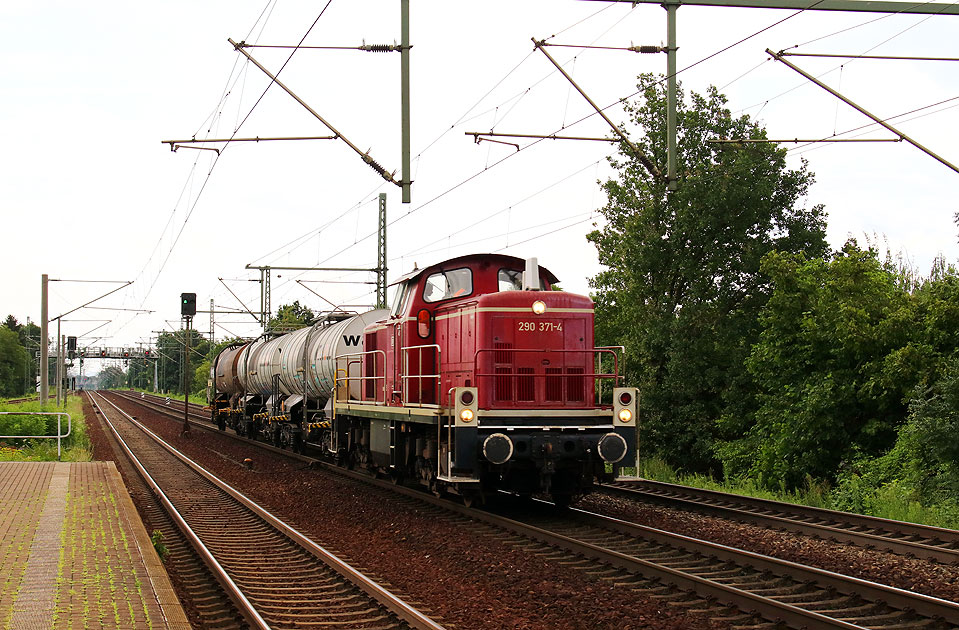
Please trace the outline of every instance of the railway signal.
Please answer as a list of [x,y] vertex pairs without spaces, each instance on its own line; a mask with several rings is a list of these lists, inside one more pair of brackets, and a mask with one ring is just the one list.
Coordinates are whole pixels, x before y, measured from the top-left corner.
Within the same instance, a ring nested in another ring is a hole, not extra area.
[[196,293],[181,293],[181,316],[193,317],[196,313]]

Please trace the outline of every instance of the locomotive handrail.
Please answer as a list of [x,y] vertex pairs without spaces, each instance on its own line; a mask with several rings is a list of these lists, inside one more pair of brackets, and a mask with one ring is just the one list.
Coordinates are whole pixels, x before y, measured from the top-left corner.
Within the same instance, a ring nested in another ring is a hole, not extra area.
[[[385,380],[385,370],[386,360],[385,351],[379,349],[368,351],[335,356],[334,395],[334,402],[349,402],[340,400],[337,396],[337,385],[343,381],[347,386],[347,396],[349,396],[349,387],[350,381],[361,381],[361,389],[369,381]],[[354,364],[362,364],[362,358],[367,355],[374,355],[373,376],[350,376],[350,367]],[[385,386],[380,388],[384,398],[380,402],[375,395],[371,401],[366,399],[365,391],[361,390],[359,400],[363,402],[370,402],[375,405],[386,405]],[[382,355],[384,371],[382,376],[377,376],[375,355]],[[344,369],[339,367],[343,359],[347,359],[344,378],[336,375]]]
[[[625,356],[625,345],[613,345],[611,346],[606,346],[596,347],[600,349],[618,350]],[[603,382],[599,381],[596,393],[597,403],[601,404],[603,396]],[[623,377],[624,376],[618,375],[614,387],[621,384]],[[599,360],[599,369],[602,369],[602,357],[601,355],[596,358]]]
[[[619,382],[621,378],[618,367],[618,356],[612,347],[600,347],[589,349],[545,349],[523,348],[482,348],[475,351],[473,370],[478,383],[480,378],[509,378],[515,381],[518,377],[538,379],[549,378],[561,378],[565,384],[574,378],[587,379],[592,379],[594,385],[600,384],[597,393],[601,392],[602,379],[612,379],[615,387]],[[569,354],[574,353],[594,355],[593,364],[594,373],[558,373],[554,374],[542,373],[535,373],[523,374],[512,371],[508,373],[488,373],[479,371],[479,356],[484,353],[533,353],[549,355],[553,353],[562,354]],[[602,355],[611,355],[613,359],[613,373],[596,372],[596,361],[598,357],[602,368]],[[561,404],[568,402],[564,396],[563,400],[549,401]],[[601,398],[595,403],[601,406]]]
[[[446,433],[447,441],[446,447],[447,467],[447,473],[451,473],[452,469],[452,463],[449,455],[452,451],[452,435],[455,423],[454,416],[454,407],[453,396],[456,386],[448,388],[447,397],[447,408],[448,414],[442,416],[448,418],[448,424]],[[437,421],[437,442],[436,465],[436,473],[438,478],[442,473],[442,468],[439,447],[442,443],[442,422]]]
[[[399,349],[403,352],[404,364],[403,373],[400,375],[403,383],[403,404],[406,406],[414,406],[424,408],[438,408],[442,405],[438,403],[413,403],[409,402],[408,379],[418,379],[421,383],[424,378],[436,378],[436,394],[438,399],[439,393],[441,374],[441,347],[437,344],[427,344],[414,346],[402,347]],[[409,350],[419,350],[420,365],[422,366],[422,351],[429,348],[434,348],[436,351],[436,374],[427,374],[409,375]],[[420,388],[420,394],[422,397],[422,385]]]

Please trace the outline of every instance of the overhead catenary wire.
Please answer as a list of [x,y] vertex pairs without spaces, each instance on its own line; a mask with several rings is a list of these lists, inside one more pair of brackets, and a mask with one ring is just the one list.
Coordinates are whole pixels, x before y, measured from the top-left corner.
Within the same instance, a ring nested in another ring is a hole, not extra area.
[[[925,2],[916,3],[897,12],[890,12],[879,17],[868,20],[856,25],[842,29],[826,35],[809,40],[802,44],[797,44],[787,47],[781,51],[782,53],[826,39],[838,34],[845,33],[896,15],[900,15],[908,9],[922,6],[927,4],[931,4],[936,0],[929,0]],[[770,102],[810,84],[807,82],[802,82],[782,92],[761,102],[739,109],[737,113],[746,111],[760,104],[764,107]],[[869,48],[860,55],[852,56],[859,57],[885,44],[929,19],[936,14],[923,17],[916,23],[875,45]],[[815,76],[818,78],[823,77],[833,72],[842,66],[836,66]],[[951,5],[947,4],[939,12]],[[953,1],[953,5],[958,3]],[[771,59],[767,58],[764,62]]]
[[[424,153],[450,131],[463,122],[472,110],[490,94],[521,66],[532,54],[531,51],[526,57],[515,66],[502,78],[492,87],[472,106],[448,129],[442,133],[417,154],[417,161],[421,158]],[[341,249],[330,256],[328,256],[318,264],[325,263],[348,250],[353,246],[371,237],[375,232],[360,238],[355,238],[353,243]],[[611,7],[607,6],[599,10],[587,17],[547,38],[549,39],[569,30],[575,26],[601,13]],[[311,232],[291,241],[287,245],[310,238],[320,230],[311,230]],[[487,164],[483,170],[484,171],[494,167],[503,160],[499,160],[491,164]],[[262,259],[277,252],[286,247],[284,246],[274,250],[269,254],[262,256],[257,260]],[[529,88],[523,92],[510,100],[517,98],[528,92]],[[617,24],[623,20],[626,16],[623,16],[614,23]],[[397,221],[393,220],[387,225],[392,225]],[[603,31],[606,32],[613,27],[612,26]],[[539,83],[547,77],[545,77],[536,83]],[[349,212],[343,212],[343,216]],[[300,277],[304,274],[300,274],[296,277]],[[507,111],[507,116],[510,111]],[[435,201],[435,198],[430,201]],[[514,102],[514,108],[516,103]],[[500,120],[506,117],[504,116]]]
[[[886,121],[890,121],[953,101],[959,100],[959,96],[957,96],[932,104],[918,108],[883,119]],[[870,127],[878,126],[878,122],[871,122],[861,126],[838,133],[837,136],[848,134],[861,130],[867,130],[855,137],[858,137],[867,133],[871,133]],[[792,153],[801,155],[812,150],[824,148],[823,145],[812,145],[808,144],[788,149]],[[936,111],[927,113],[900,121],[900,124],[939,113],[959,106],[959,104],[955,104]]]
[[484,169],[484,171],[487,170],[489,169]]
[[[145,303],[167,263],[200,200],[221,155],[217,153],[196,196],[187,213],[185,218],[156,275],[141,303]],[[235,129],[231,137],[235,136],[263,98],[273,83],[272,80],[257,100],[251,107],[248,113]],[[331,4],[333,0],[328,0],[326,4],[299,42],[302,43],[317,24]],[[278,76],[289,63],[296,51],[294,50],[274,76]],[[229,146],[229,142],[223,147],[223,151]]]
[[810,75],[784,59],[776,53],[767,48],[766,52],[788,67],[792,69],[813,82],[834,96],[855,109],[864,115],[874,120],[878,124],[900,137],[905,141],[919,149],[954,171],[959,172],[959,167],[953,164],[920,143],[874,115],[856,103],[845,97],[814,78]]
[[[519,151],[511,153],[489,166],[477,172],[418,206],[414,208],[410,208],[407,213],[393,220],[387,225],[392,225],[431,204],[479,176],[485,172],[514,157],[523,151],[542,142],[546,138],[541,138],[521,147]],[[745,37],[740,39],[697,61],[677,71],[678,75],[711,59],[788,20],[821,3],[824,0],[818,0],[809,7],[799,10]],[[637,90],[600,109],[604,111],[618,105],[624,101],[634,97],[639,94],[641,90]],[[598,114],[592,111],[564,128],[568,128],[574,126]],[[666,82],[665,76],[658,83]],[[557,134],[563,130],[556,130]]]
[[[604,159],[593,161],[546,186],[498,211],[484,217],[467,226],[458,228],[458,231],[465,231],[525,203],[582,173],[589,169],[597,167]],[[390,257],[393,262],[417,254],[428,254],[440,250],[423,251],[434,244],[447,239],[451,235],[446,235],[414,250],[410,250],[399,256]],[[329,256],[321,262],[325,263],[334,258],[356,244],[354,243]],[[298,278],[304,276],[305,272],[295,276],[288,281],[300,282]],[[376,234],[372,233],[361,238],[356,242],[361,242]],[[520,232],[539,227],[544,224],[518,230]],[[500,234],[493,238],[498,238],[504,236]],[[340,278],[353,274],[343,274]],[[478,242],[489,239],[480,239]]]
[[[186,179],[172,211],[154,247],[136,278],[140,278],[144,273],[152,260],[176,214],[176,210],[179,206],[184,194],[188,189],[194,176],[200,156],[197,156],[197,161],[195,161]],[[239,58],[237,57],[222,91],[218,103],[200,126],[193,134],[194,139],[209,121],[212,127],[226,98],[232,90],[231,83],[234,88],[239,75],[234,80],[233,75],[239,63]],[[272,7],[276,7],[276,0],[269,0],[247,34],[248,39],[257,25],[262,22],[261,33],[267,22],[269,17],[264,18],[268,11],[272,14]],[[210,127],[206,133],[210,133]],[[145,301],[146,297],[141,304]]]

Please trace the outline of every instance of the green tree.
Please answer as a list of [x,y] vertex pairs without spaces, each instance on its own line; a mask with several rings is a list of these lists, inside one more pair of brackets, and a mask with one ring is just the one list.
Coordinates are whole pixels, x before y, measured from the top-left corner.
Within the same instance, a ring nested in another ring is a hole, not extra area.
[[775,290],[761,316],[763,331],[746,363],[760,391],[758,411],[750,418],[726,419],[730,433],[746,435],[720,448],[729,475],[748,473],[770,485],[798,486],[807,474],[817,478],[832,476],[838,465],[858,448],[873,452],[889,443],[895,429],[888,416],[903,417],[903,387],[883,380],[883,361],[892,348],[904,345],[908,294],[897,285],[894,276],[884,269],[873,251],[862,251],[851,241],[829,261],[777,253],[768,255],[763,267]]
[[887,456],[877,459],[882,477],[878,480],[882,483],[892,483],[900,479],[914,490],[923,505],[951,504],[954,510],[959,511],[959,442],[956,438],[959,433],[959,361],[951,360],[944,372],[943,377],[913,399],[907,420],[899,429],[895,445]]
[[7,328],[14,332],[19,334],[21,326],[15,317],[10,313],[4,321],[3,325]]
[[126,385],[127,375],[119,366],[112,365],[104,368],[97,375],[97,389],[117,389],[122,388]]
[[149,390],[153,390],[154,374],[154,363],[152,359],[138,358],[131,358],[129,362],[127,373],[127,382],[129,386]]
[[[762,143],[731,147],[707,142],[713,138],[765,138],[765,130],[745,116],[733,118],[716,88],[710,88],[706,95],[691,94],[688,105],[681,91],[678,110],[678,190],[669,192],[664,181],[652,178],[637,158],[621,145],[619,157],[610,160],[618,175],[602,185],[609,199],[602,211],[607,225],[589,235],[606,270],[592,279],[596,304],[597,336],[600,343],[626,345],[627,381],[642,388],[642,436],[647,452],[654,450],[679,469],[704,471],[716,466],[713,447],[719,417],[746,413],[752,403],[752,384],[743,362],[758,334],[757,315],[768,297],[768,286],[760,271],[760,260],[770,251],[802,252],[812,257],[826,254],[823,207],[804,208],[797,205],[814,179],[804,163],[797,171],[785,168],[786,150]],[[642,99],[625,107],[643,134],[634,143],[657,164],[666,164],[666,95],[661,80],[650,75],[639,76]]]
[[7,397],[22,395],[25,391],[25,378],[27,367],[27,351],[20,345],[17,333],[6,326],[1,326],[0,331],[0,396]]
[[268,326],[270,330],[283,331],[293,330],[299,328],[311,325],[316,321],[317,315],[312,310],[305,306],[300,304],[298,300],[293,303],[280,306],[277,312],[277,316],[269,320]]
[[763,330],[746,363],[760,390],[758,411],[752,416],[727,420],[730,435],[738,435],[719,448],[729,474],[750,476],[771,485],[798,486],[808,476],[831,479],[860,459],[880,457],[892,447],[907,416],[909,403],[939,381],[959,345],[959,279],[948,269],[915,287],[916,282],[889,261],[881,264],[874,249],[864,250],[851,240],[828,261],[780,254],[769,254],[762,267],[772,281],[773,293],[761,316]]
[[[168,333],[160,333],[157,343],[159,383],[159,391],[183,393],[183,377],[181,369],[185,345],[186,335],[183,330]],[[191,329],[190,334],[190,374],[191,391],[193,388],[195,367],[199,365],[206,359],[210,345],[208,340],[204,339],[198,331]]]
[[33,392],[38,382],[38,361],[35,360],[36,354],[39,350],[40,328],[31,322],[20,324],[12,314],[7,316],[3,325],[18,335],[19,344],[26,350],[23,377],[23,393]]

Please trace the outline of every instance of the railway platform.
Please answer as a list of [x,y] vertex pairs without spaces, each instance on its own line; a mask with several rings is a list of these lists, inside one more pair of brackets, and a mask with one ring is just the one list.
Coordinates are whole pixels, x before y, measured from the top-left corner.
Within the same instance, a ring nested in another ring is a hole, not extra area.
[[18,630],[84,628],[189,630],[190,625],[150,539],[113,462],[0,462],[0,627]]

